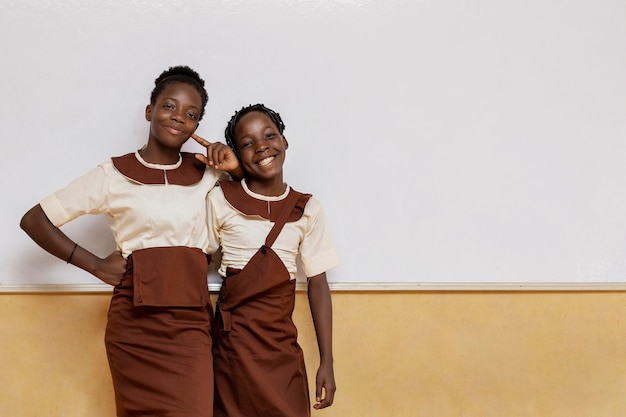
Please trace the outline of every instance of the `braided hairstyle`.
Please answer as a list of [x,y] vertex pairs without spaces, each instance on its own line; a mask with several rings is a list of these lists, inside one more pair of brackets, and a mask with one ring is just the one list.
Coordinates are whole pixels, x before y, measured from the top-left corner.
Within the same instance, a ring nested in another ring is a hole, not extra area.
[[282,135],[285,128],[285,125],[278,113],[267,107],[263,104],[257,104],[253,105],[250,105],[241,109],[234,114],[229,121],[225,130],[225,137],[227,145],[231,147],[231,148],[237,156],[239,155],[234,139],[234,132],[237,124],[241,117],[247,114],[255,111],[265,113],[274,123],[278,129],[280,134]]
[[174,66],[162,72],[155,80],[155,86],[151,93],[150,99],[150,103],[154,105],[158,96],[169,84],[178,82],[187,84],[192,86],[197,90],[201,97],[202,103],[202,107],[197,121],[201,120],[204,114],[206,105],[208,101],[208,95],[204,86],[205,82],[196,71],[187,66]]

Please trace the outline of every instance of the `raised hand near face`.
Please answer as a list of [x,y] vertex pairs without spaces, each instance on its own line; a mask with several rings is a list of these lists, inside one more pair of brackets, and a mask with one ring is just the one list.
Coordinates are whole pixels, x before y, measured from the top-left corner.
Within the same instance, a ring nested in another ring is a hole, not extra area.
[[220,142],[210,142],[195,134],[190,136],[199,144],[206,148],[206,156],[201,154],[195,154],[196,159],[215,169],[228,172],[235,178],[241,169],[238,158],[230,147]]

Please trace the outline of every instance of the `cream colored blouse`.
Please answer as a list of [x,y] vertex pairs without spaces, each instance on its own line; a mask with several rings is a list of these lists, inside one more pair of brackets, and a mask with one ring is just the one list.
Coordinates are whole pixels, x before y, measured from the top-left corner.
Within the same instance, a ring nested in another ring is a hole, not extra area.
[[[212,254],[222,247],[222,257],[218,272],[221,276],[226,276],[226,267],[242,269],[263,244],[274,223],[260,216],[251,216],[241,213],[228,203],[220,187],[216,187],[209,194],[207,201],[207,214],[209,237],[208,253]],[[292,278],[296,277],[298,255],[304,274],[308,277],[315,276],[337,266],[339,261],[332,239],[327,219],[321,205],[317,199],[311,197],[305,207],[303,215],[298,221],[287,223],[277,238],[272,248],[284,263]],[[248,195],[263,201],[282,200],[289,194],[289,186],[283,195],[275,197],[261,195],[250,191],[243,179],[243,188]]]
[[146,163],[136,151],[135,156],[145,169],[158,171],[156,175],[163,175],[163,184],[145,184],[121,174],[115,167],[112,161],[107,161],[41,201],[40,205],[54,226],[60,226],[84,214],[103,214],[117,244],[118,249],[126,257],[135,250],[152,247],[181,246],[200,248],[205,251],[208,245],[208,238],[206,216],[206,196],[219,179],[227,179],[229,175],[207,167],[200,181],[191,185],[175,185],[168,183],[168,173],[180,168],[182,159],[175,165],[159,165]]

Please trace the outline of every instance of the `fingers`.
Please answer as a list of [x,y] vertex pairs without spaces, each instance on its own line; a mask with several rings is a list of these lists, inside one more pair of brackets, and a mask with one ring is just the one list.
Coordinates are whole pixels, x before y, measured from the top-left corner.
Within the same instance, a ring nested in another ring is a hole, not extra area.
[[[218,142],[210,143],[201,138],[198,138],[205,144],[206,150],[206,156],[199,154],[195,154],[195,158],[209,166],[213,167],[213,168],[225,171],[231,171],[239,166],[239,162],[236,156],[230,147],[222,143]],[[202,143],[199,140],[198,143]]]
[[220,169],[221,162],[215,162],[220,160],[219,153],[216,153],[216,151],[211,151],[210,147],[215,144],[211,144],[207,149],[207,156],[198,153],[194,154],[195,158],[200,161],[207,165],[217,169]]
[[317,404],[314,404],[313,407],[315,409],[322,409],[328,407],[332,405],[334,400],[334,395],[335,389],[328,389],[325,387],[317,387],[316,390],[316,400]]
[[195,158],[207,165],[214,167],[214,164],[212,158],[212,153],[210,148],[214,145],[208,141],[194,133],[190,136],[198,143],[203,146],[207,149],[207,156],[195,153]]
[[215,163],[215,166],[218,167],[222,165],[226,161],[226,157],[230,151],[231,151],[229,147],[221,143],[214,143],[211,147],[211,154],[207,155],[210,160]]
[[106,258],[100,260],[97,270],[96,276],[106,283],[113,286],[119,285],[126,272],[127,261],[123,256],[121,251],[117,250],[108,255]]
[[214,163],[214,159],[211,155],[211,154],[212,153],[207,150],[208,157],[198,153],[194,154],[195,158],[205,164],[211,167],[218,169],[219,167],[219,162],[218,164]]
[[196,142],[205,147],[207,147],[212,144],[203,138],[193,133],[191,136]]
[[209,161],[206,156],[205,156],[201,154],[196,154],[198,153],[194,154],[195,158],[200,161],[207,165],[211,165],[209,162]]
[[216,142],[212,143],[199,136],[194,133],[191,136],[195,141],[206,148],[206,156],[198,153],[194,155],[196,159],[209,166],[216,169],[229,172],[236,170],[240,165],[236,155],[230,147],[220,142]]
[[108,284],[114,287],[120,285],[122,278],[103,278],[102,280],[107,284]]
[[314,410],[315,409],[321,409],[326,408],[332,405],[333,401],[333,396],[328,393],[327,393],[325,397],[316,399],[317,403],[313,405]]

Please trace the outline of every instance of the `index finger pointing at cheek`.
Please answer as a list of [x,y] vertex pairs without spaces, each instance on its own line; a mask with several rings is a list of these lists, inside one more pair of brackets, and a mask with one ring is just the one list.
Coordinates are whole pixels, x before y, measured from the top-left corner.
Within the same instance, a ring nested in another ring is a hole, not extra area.
[[201,145],[205,146],[206,147],[210,145],[211,143],[199,136],[194,133],[194,134],[191,135],[192,138]]

